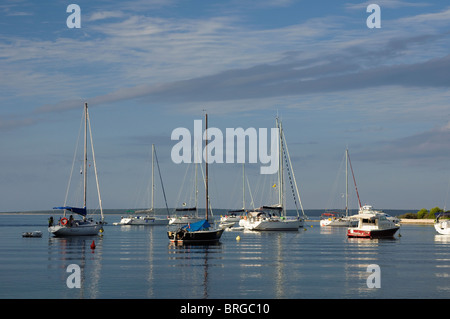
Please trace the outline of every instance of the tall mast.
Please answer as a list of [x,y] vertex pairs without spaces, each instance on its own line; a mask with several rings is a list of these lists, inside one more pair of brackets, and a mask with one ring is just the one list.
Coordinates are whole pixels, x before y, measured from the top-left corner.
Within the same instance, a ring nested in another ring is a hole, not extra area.
[[153,212],[154,208],[154,191],[155,187],[154,180],[154,160],[155,146],[156,145],[152,144],[152,185],[151,202],[151,209]]
[[208,175],[208,151],[207,147],[208,143],[208,137],[207,132],[208,126],[207,117],[207,113],[205,113],[205,177],[205,189],[206,195],[205,193],[206,199],[206,208],[205,206],[206,214],[206,220],[208,220]]
[[243,182],[242,186],[243,192],[243,204],[242,209],[245,210],[245,163],[243,163],[243,179],[242,183]]
[[85,118],[84,133],[85,137],[84,142],[84,166],[83,170],[84,186],[84,208],[86,208],[86,204],[87,184],[87,128],[88,110],[88,106],[86,102],[85,104]]
[[345,156],[346,154],[346,206],[345,208],[346,212],[346,216],[348,216],[348,147],[346,150]]

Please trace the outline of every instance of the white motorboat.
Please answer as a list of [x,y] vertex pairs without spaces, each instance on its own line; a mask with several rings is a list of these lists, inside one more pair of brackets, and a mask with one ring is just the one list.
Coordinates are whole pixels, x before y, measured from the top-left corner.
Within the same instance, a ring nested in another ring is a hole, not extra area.
[[359,213],[356,217],[358,220],[358,227],[349,227],[347,230],[347,237],[370,238],[392,238],[400,227],[399,225],[386,218],[384,214],[373,211],[366,211],[368,212]]
[[435,229],[439,234],[446,235],[450,235],[450,219],[448,219],[440,220],[441,217],[450,215],[449,213],[442,213],[438,215],[437,214],[436,219],[434,225]]
[[[263,206],[257,210],[249,211],[245,217],[239,221],[239,226],[243,227],[247,230],[267,231],[284,230],[298,230],[299,228],[304,226],[304,220],[305,216],[298,189],[286,141],[281,122],[277,116],[276,121],[276,127],[279,133],[278,153],[279,157],[278,182],[278,204],[269,206]],[[283,163],[286,163],[286,173],[288,175],[296,208],[297,216],[287,216],[285,206],[285,188],[284,182],[285,178],[284,174],[285,172]],[[300,205],[303,216],[300,218],[298,202]]]
[[[53,217],[49,224],[48,231],[53,235],[58,237],[67,236],[83,236],[96,235],[103,230],[104,219],[100,195],[96,164],[95,159],[93,143],[87,103],[85,103],[83,115],[84,117],[84,144],[83,169],[81,173],[83,176],[83,208],[70,206],[54,207],[54,209],[59,209],[64,210],[63,216],[56,225],[53,225]],[[97,192],[101,216],[101,221],[95,221],[91,218],[87,218],[86,200],[87,178],[87,161],[88,127],[89,131],[91,150],[97,188]],[[83,217],[81,220],[75,219],[70,214],[69,220],[66,216],[66,211],[70,211]],[[73,165],[71,171],[73,173]]]
[[[401,220],[384,212],[379,210],[374,210],[372,205],[363,205],[359,210],[359,214],[366,213],[377,213],[383,215],[390,221],[396,224],[399,224]],[[357,217],[357,215],[354,216]]]

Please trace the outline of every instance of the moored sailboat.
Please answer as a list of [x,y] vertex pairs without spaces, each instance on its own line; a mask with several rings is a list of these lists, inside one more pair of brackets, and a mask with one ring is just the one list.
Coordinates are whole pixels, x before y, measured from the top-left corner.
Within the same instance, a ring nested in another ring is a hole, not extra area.
[[[57,237],[70,236],[85,236],[96,235],[103,230],[104,219],[99,187],[95,157],[93,144],[87,102],[84,105],[84,145],[83,168],[82,172],[83,176],[83,207],[64,206],[58,207],[54,207],[54,209],[59,209],[64,211],[63,218],[62,217],[57,225],[49,224],[48,231],[53,235]],[[97,189],[101,217],[101,221],[95,221],[91,218],[87,218],[87,210],[86,206],[87,196],[87,148],[88,140],[87,138],[88,132],[89,127],[89,132],[92,156],[94,167]],[[82,216],[82,219],[74,219],[72,214],[69,218],[66,218],[66,210]]]
[[154,215],[155,210],[154,207],[154,195],[155,191],[154,170],[155,156],[157,164],[159,175],[161,182],[161,186],[165,199],[165,193],[164,188],[162,182],[161,172],[160,172],[156,154],[155,146],[156,145],[152,144],[152,174],[151,183],[152,187],[151,194],[151,208],[142,210],[136,210],[133,214],[128,216],[122,217],[118,225],[167,225],[169,222],[169,211],[167,207],[167,202],[166,200],[167,218],[159,218]]
[[[206,135],[205,151],[206,155],[205,162],[205,196],[206,200],[205,215],[205,219],[194,223],[185,225],[174,231],[170,230],[167,233],[168,237],[170,241],[179,244],[206,244],[219,242],[224,230],[225,229],[216,229],[212,227],[208,220],[209,218],[209,206],[208,179],[208,166],[207,151],[208,139]],[[205,114],[205,124],[206,128],[205,131],[207,136],[207,114]]]
[[[257,209],[248,212],[246,216],[239,221],[239,225],[248,230],[261,231],[276,231],[289,230],[298,231],[299,228],[304,226],[304,222],[305,216],[298,189],[286,141],[281,123],[277,116],[276,121],[276,127],[279,133],[278,150],[279,159],[278,180],[278,204],[274,205],[263,206]],[[284,162],[286,162],[286,172],[289,176],[293,193],[297,216],[287,216],[285,206],[284,181]],[[299,214],[298,204],[300,204],[302,215]],[[297,204],[297,197],[299,202]]]
[[448,218],[450,215],[450,213],[446,212],[448,213],[441,213],[436,216],[436,219],[434,225],[435,229],[439,234],[444,235],[450,235],[450,219],[442,219],[444,220],[440,219],[445,216]]

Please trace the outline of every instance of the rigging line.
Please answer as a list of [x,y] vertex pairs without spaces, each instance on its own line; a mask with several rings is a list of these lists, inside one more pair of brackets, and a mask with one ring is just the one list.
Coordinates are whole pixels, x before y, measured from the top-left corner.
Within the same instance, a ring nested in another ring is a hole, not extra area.
[[86,110],[87,111],[86,113],[89,130],[90,139],[92,154],[93,159],[95,176],[97,189],[99,203],[102,221],[103,221],[104,218],[103,213],[102,204],[100,192],[98,176],[97,170],[95,157],[93,140],[92,136],[90,120],[88,111]]
[[286,138],[283,132],[282,131],[282,136],[286,150],[287,156],[288,156],[291,169],[295,187],[299,201],[303,216],[306,216],[304,212],[304,210],[301,199],[296,180],[294,171],[292,168],[292,164],[287,144]]
[[161,184],[161,186],[163,193],[164,198],[167,211],[168,217],[170,217],[169,209],[168,206],[165,191],[163,184],[163,182],[160,170],[158,158],[157,157],[156,148],[154,148],[154,153],[157,165],[160,178]]
[[348,154],[348,159],[350,166],[355,187],[358,200],[359,206],[360,209],[361,207],[361,203],[357,187],[355,177],[351,163],[350,157]]
[[[69,179],[67,187],[66,192],[64,203],[64,206],[66,206],[69,192],[71,183],[71,178],[72,180],[74,165],[76,160],[77,152],[78,154],[79,141],[80,139],[82,126],[84,118],[84,111],[83,111],[80,123],[79,131],[77,140],[74,154]],[[64,209],[64,217],[65,215],[66,209],[65,211]]]

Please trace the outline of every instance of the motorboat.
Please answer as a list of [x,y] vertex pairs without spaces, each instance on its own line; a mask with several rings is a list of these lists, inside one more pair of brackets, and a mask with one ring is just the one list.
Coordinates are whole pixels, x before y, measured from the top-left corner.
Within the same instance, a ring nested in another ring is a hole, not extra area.
[[450,235],[450,219],[447,219],[441,220],[442,217],[447,216],[447,217],[450,216],[450,214],[448,213],[440,213],[440,214],[436,216],[436,219],[434,225],[435,229],[439,234],[446,235]]
[[401,220],[384,212],[379,210],[374,210],[372,205],[363,205],[359,210],[359,214],[364,213],[377,213],[385,216],[387,219],[396,224],[399,224]]
[[364,212],[354,216],[358,219],[358,226],[354,227],[349,227],[347,230],[347,237],[370,238],[392,238],[400,227],[400,225],[395,223],[390,220],[383,214],[372,211],[368,212]]

